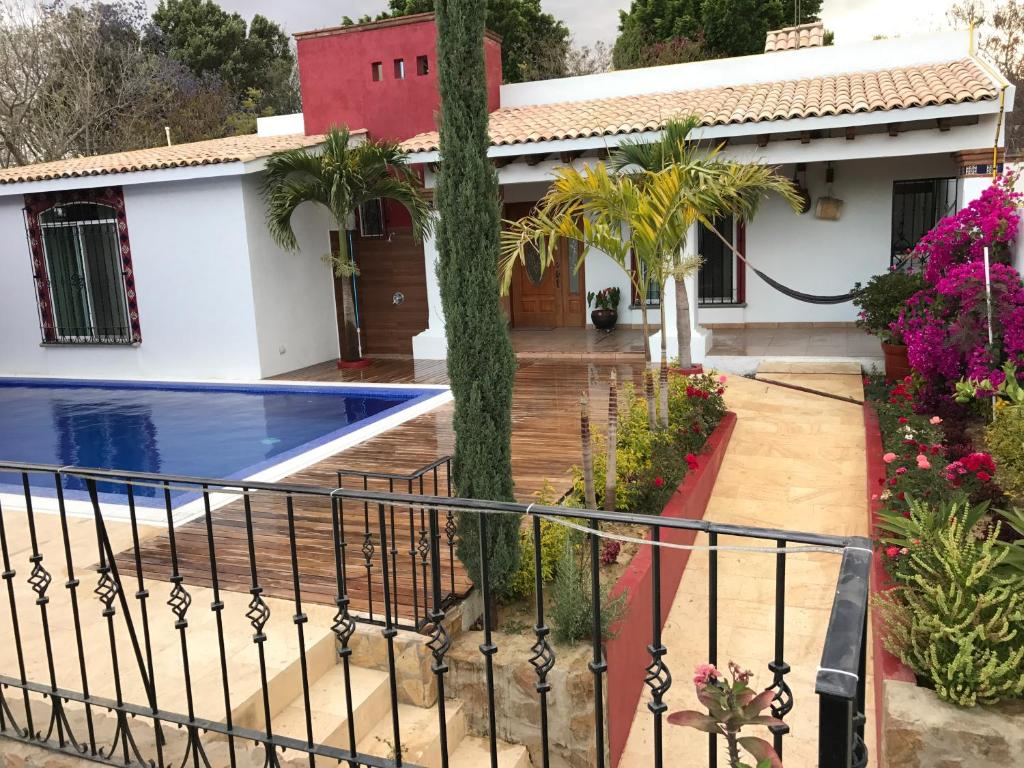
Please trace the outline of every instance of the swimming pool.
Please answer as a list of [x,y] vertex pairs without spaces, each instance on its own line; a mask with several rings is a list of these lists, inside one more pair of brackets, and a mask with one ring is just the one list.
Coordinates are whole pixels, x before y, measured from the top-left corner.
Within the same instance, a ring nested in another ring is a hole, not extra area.
[[[406,385],[379,386],[288,383],[233,384],[178,382],[130,382],[0,378],[0,461],[36,463],[217,478],[275,480],[430,409],[450,398],[447,388]],[[137,487],[136,502],[143,506],[163,506],[162,492],[156,488]],[[126,502],[124,487],[108,483],[98,488],[108,502]],[[33,494],[55,495],[52,478],[32,477]],[[0,472],[0,492],[19,493],[20,477]],[[71,476],[64,485],[71,499],[84,498],[84,482]],[[192,499],[182,491],[173,493],[175,507]]]

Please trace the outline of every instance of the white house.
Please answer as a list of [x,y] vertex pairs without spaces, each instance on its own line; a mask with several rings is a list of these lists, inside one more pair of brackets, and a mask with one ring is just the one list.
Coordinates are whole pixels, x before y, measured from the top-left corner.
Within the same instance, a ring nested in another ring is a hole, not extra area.
[[[327,125],[344,122],[370,136],[400,140],[430,188],[443,162],[432,127],[437,105],[433,17],[425,15],[297,35],[305,114],[260,120],[260,134],[0,170],[0,374],[128,378],[262,378],[338,357],[336,282],[321,257],[330,249],[330,221],[324,211],[305,205],[295,218],[301,253],[283,253],[267,235],[260,185],[265,157],[284,148],[316,145]],[[976,52],[966,32],[822,47],[819,36],[784,30],[771,36],[770,52],[760,55],[501,86],[497,40],[487,37],[491,148],[508,219],[523,215],[543,194],[558,165],[594,163],[623,140],[655,140],[669,118],[694,114],[702,118],[698,138],[723,146],[728,157],[774,165],[808,191],[809,211],[797,216],[779,200],[769,200],[753,222],[723,222],[748,264],[695,228],[687,247],[705,257],[701,272],[690,281],[692,346],[698,362],[710,351],[715,329],[785,324],[800,328],[852,324],[856,312],[850,303],[806,303],[792,295],[834,296],[886,269],[941,217],[974,199],[1002,161],[1003,119],[1013,105],[1014,88]],[[369,355],[396,354],[437,360],[447,353],[436,272],[436,244],[415,242],[402,213],[380,205],[361,214],[351,235],[360,272],[356,292],[364,349]],[[628,278],[603,252],[588,252],[577,273],[575,244],[566,244],[562,268],[545,276],[518,269],[507,305],[511,328],[589,327],[586,292],[617,285],[624,295],[620,324],[638,324],[640,302],[647,301],[656,325],[663,310],[671,354],[676,344],[674,294],[633,296]],[[784,293],[758,276],[756,269],[784,288]]]
[[[491,114],[491,150],[506,204],[537,200],[544,193],[554,169],[567,162],[579,167],[600,159],[622,140],[657,139],[666,118],[696,114],[702,121],[696,136],[712,145],[724,143],[724,157],[773,165],[808,191],[810,209],[798,217],[779,199],[769,200],[752,222],[728,222],[734,244],[749,260],[748,268],[714,238],[694,229],[687,248],[704,256],[704,265],[689,286],[693,318],[692,345],[697,362],[710,350],[714,327],[850,325],[856,312],[851,303],[816,304],[794,299],[756,276],[754,268],[798,293],[828,296],[847,294],[856,283],[884,271],[939,219],[974,199],[990,180],[994,145],[1002,147],[1004,113],[1012,108],[1014,88],[976,52],[966,32],[774,51],[760,55],[501,86],[501,109]],[[596,252],[585,255],[585,290],[617,285],[629,297],[629,281],[605,254]],[[417,356],[434,357],[443,354],[443,319],[436,291],[431,291],[430,327],[413,341]],[[436,132],[406,140],[411,162],[427,165],[427,184],[432,185],[438,156]],[[673,289],[664,297],[670,355],[676,351]],[[841,200],[838,219],[818,218],[814,207],[822,197]],[[633,296],[624,321],[638,322],[637,297]],[[426,243],[427,275],[433,275],[434,247]],[[566,301],[554,291],[556,305]]]
[[246,136],[0,170],[0,266],[0,374],[153,379],[187,378],[259,379],[338,356],[338,342],[331,268],[317,256],[329,253],[329,216],[311,205],[301,207],[294,222],[303,254],[283,253],[269,237],[259,186],[264,159],[277,150],[319,143],[318,137],[292,136],[278,137]]

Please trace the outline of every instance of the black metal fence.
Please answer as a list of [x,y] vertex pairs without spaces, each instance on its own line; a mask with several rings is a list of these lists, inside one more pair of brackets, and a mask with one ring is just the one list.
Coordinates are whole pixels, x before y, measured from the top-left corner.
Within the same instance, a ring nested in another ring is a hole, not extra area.
[[[419,630],[429,636],[430,675],[436,688],[429,706],[437,711],[438,756],[429,762],[447,768],[449,756],[445,692],[451,642],[441,550],[452,545],[444,530],[449,514],[477,513],[482,543],[494,514],[525,514],[535,560],[535,640],[529,662],[534,668],[539,744],[530,751],[534,766],[548,768],[555,757],[549,738],[548,697],[559,654],[550,641],[541,564],[541,520],[557,518],[581,527],[592,552],[590,585],[594,628],[600,628],[602,587],[597,552],[609,526],[642,525],[656,544],[690,531],[709,552],[707,592],[710,663],[718,663],[719,553],[735,549],[734,537],[774,553],[775,616],[771,670],[774,715],[810,724],[818,710],[819,768],[864,766],[866,614],[870,544],[867,540],[589,510],[480,501],[420,493],[419,477],[399,492],[234,481],[4,463],[0,470],[20,475],[24,498],[0,507],[0,548],[8,606],[0,621],[0,736],[117,765],[219,767],[261,760],[265,766],[280,766],[285,751],[299,753],[309,765],[407,766],[398,689],[402,683],[390,565],[395,557],[390,508],[414,510],[426,523],[427,570]],[[806,549],[842,554],[836,592],[817,676],[818,705],[793,698],[786,658],[787,562]],[[182,575],[183,559],[198,556],[172,525],[156,533],[168,536],[168,552],[153,564],[141,543],[155,535],[136,522],[133,488],[197,491],[205,501],[205,562],[212,576],[208,586],[188,585]],[[376,634],[383,651],[387,691],[389,724],[388,750],[360,749],[366,730],[352,704],[356,630]],[[677,762],[663,753],[665,697],[673,682],[661,633],[662,547],[652,550],[653,611],[646,683],[654,737],[648,762],[657,767]],[[296,539],[296,500],[323,505],[331,522],[323,534],[335,574],[333,607],[325,613],[304,599],[301,560],[324,556]],[[491,768],[498,766],[497,712],[506,704],[494,691],[494,657],[503,642],[491,612],[491,585],[484,578],[480,651],[489,728],[486,734]],[[357,628],[371,619],[354,613],[350,576],[366,566],[347,562],[346,548],[363,545],[369,528],[380,555],[379,574],[383,595],[374,627]],[[337,685],[326,691],[346,708],[335,738],[321,740],[315,727],[318,715],[311,703],[321,643],[313,641],[318,631],[328,636],[332,668],[342,670]],[[607,766],[605,706],[608,667],[600,632],[594,632],[590,670],[593,676],[595,766]],[[211,494],[237,494],[245,502],[246,525],[229,530],[215,519]],[[292,731],[283,726],[274,671],[287,667],[298,680]],[[129,523],[108,522],[97,487],[99,482],[123,485]],[[278,510],[277,536],[253,533],[251,498]],[[66,502],[61,489],[70,475],[85,480],[90,500],[84,509]],[[246,594],[221,589],[219,573],[241,567],[248,576]],[[356,506],[366,525],[348,542],[342,503]],[[52,479],[54,512],[40,512],[37,480]],[[244,562],[228,562],[222,556],[232,536],[244,542]],[[264,597],[264,586],[289,581],[291,599]],[[721,739],[708,735],[708,766],[718,765]],[[789,726],[774,730],[775,748],[784,750]],[[239,667],[243,646],[252,661],[250,668]],[[424,478],[424,490],[434,491],[432,468]],[[490,553],[482,545],[480,555],[486,573]],[[242,615],[248,631],[236,629]]]
[[[378,579],[390,578],[391,611],[399,627],[418,629],[428,623],[431,588],[429,573],[431,547],[426,508],[389,502],[386,506],[390,571],[385,570]],[[337,473],[337,488],[354,488],[363,492],[371,490],[418,496],[451,497],[451,456],[444,456],[411,473],[395,473],[340,469]],[[370,598],[365,619],[372,623],[379,623],[379,607],[374,604],[374,572],[380,569],[375,557],[380,542],[375,537],[376,522],[372,515],[370,501],[348,501],[362,510],[361,529],[357,534]],[[447,560],[442,564],[441,605],[448,608],[458,595],[455,571],[456,524],[453,511],[444,510],[442,551],[447,553]],[[412,616],[406,621],[400,602],[401,586],[409,587],[412,598]],[[345,496],[340,496],[338,501],[344,519]],[[348,547],[342,536],[342,548]]]

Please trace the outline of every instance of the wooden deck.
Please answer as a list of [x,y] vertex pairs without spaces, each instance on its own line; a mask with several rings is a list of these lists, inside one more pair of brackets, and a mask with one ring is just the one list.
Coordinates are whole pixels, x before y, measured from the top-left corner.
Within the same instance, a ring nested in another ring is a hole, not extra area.
[[[520,362],[514,386],[512,455],[516,496],[526,502],[548,481],[560,493],[568,487],[570,467],[580,462],[579,399],[587,391],[594,421],[603,423],[607,408],[607,381],[612,366],[538,360]],[[335,487],[338,469],[409,473],[454,450],[450,403],[288,477],[286,482]],[[323,499],[294,497],[294,520],[297,545],[295,555],[301,580],[303,601],[332,604],[336,591],[330,503]],[[294,596],[286,501],[284,497],[253,496],[252,513],[259,581],[266,595],[291,600]],[[217,510],[212,515],[218,579],[222,589],[246,593],[250,586],[250,564],[243,505],[239,500]],[[340,371],[330,362],[277,377],[290,380],[436,384],[448,382],[443,361],[380,360],[365,371]],[[363,508],[348,505],[343,511],[348,551],[347,579],[353,610],[372,613],[380,618],[383,597],[378,560],[368,575],[360,549],[363,544]],[[422,571],[418,569],[414,588],[410,554],[419,533],[419,517],[397,507],[394,511],[397,537],[399,613],[410,618],[418,604],[422,610]],[[176,528],[175,537],[180,571],[187,585],[209,586],[212,582],[206,521],[201,519]],[[142,542],[142,559],[147,578],[166,581],[171,574],[170,540],[164,534]],[[639,380],[643,365],[615,364],[620,381]],[[455,562],[455,593],[465,593],[471,585],[460,563]],[[117,557],[124,574],[134,574],[133,554],[128,550]],[[446,546],[442,555],[443,580],[448,581],[448,555]],[[371,510],[371,525],[377,533],[375,510]],[[386,510],[389,524],[392,510]]]

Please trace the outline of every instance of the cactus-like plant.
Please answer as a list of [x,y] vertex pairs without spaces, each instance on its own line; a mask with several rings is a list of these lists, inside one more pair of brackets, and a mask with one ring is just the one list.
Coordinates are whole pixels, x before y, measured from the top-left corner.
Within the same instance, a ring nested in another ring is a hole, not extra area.
[[782,763],[771,744],[763,739],[751,736],[740,736],[741,729],[750,725],[783,726],[783,721],[772,716],[760,714],[771,705],[775,692],[773,688],[759,693],[748,686],[753,673],[730,661],[728,666],[731,680],[710,664],[699,664],[695,669],[694,682],[698,700],[708,709],[707,713],[688,710],[671,713],[667,718],[669,723],[720,735],[725,738],[730,768],[751,768],[748,764],[741,762],[740,751],[741,747],[756,760],[755,768],[782,768]]
[[[1000,567],[1009,551],[998,544],[999,524],[994,525],[981,540],[963,515],[950,515],[948,524],[933,531],[923,524],[918,527],[927,536],[908,550],[910,574],[902,577],[900,585],[876,598],[886,627],[885,647],[918,675],[932,684],[939,698],[964,707],[994,703],[1002,699],[1024,695],[1024,597],[1021,578],[1002,576]],[[912,506],[911,516],[929,513]]]
[[589,417],[589,399],[584,391],[580,399],[581,411],[581,432],[583,472],[585,495],[585,504],[588,509],[595,509],[597,505],[596,498],[596,491],[594,481],[594,470],[592,440]]
[[613,512],[616,508],[617,459],[618,437],[618,405],[617,376],[614,368],[610,374],[606,449],[607,453],[605,479],[604,510]]

